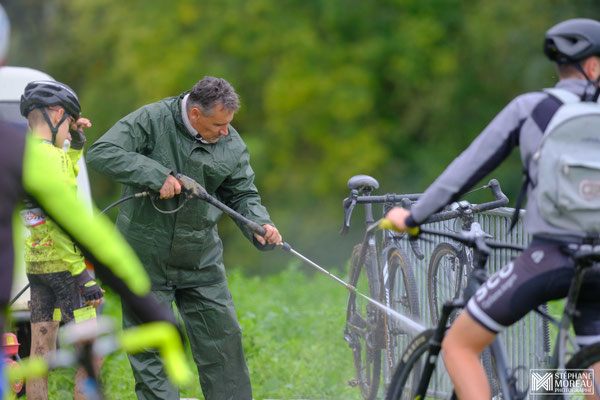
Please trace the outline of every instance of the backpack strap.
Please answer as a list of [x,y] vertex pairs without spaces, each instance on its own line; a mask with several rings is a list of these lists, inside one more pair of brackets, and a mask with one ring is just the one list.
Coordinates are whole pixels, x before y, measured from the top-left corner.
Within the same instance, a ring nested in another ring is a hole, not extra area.
[[580,102],[581,98],[576,94],[565,89],[555,88],[544,88],[543,92],[547,93],[561,101],[564,105],[565,104]]
[[[541,91],[549,95],[537,104],[530,116],[544,135],[546,129],[552,118],[559,108],[564,104],[572,103],[580,101],[579,97],[571,92],[563,89],[553,88],[548,88]],[[519,214],[523,204],[527,190],[528,185],[532,182],[528,168],[531,158],[530,156],[523,165],[523,181],[517,199],[509,230],[510,233],[519,220]]]

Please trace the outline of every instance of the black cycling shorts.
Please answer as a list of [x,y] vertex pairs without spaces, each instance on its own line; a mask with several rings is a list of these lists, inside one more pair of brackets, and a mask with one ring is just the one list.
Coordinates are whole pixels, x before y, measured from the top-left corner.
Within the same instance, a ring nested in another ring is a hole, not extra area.
[[[469,315],[490,331],[497,333],[516,322],[529,312],[545,302],[566,297],[575,271],[574,264],[571,258],[561,250],[565,247],[564,243],[534,239],[530,246],[516,259],[491,276],[477,291],[466,305]],[[578,342],[583,345],[600,341],[600,266],[595,266],[586,271],[583,283],[576,306],[579,313],[573,321]]]
[[74,313],[80,313],[86,309],[79,290],[73,277],[69,271],[39,274],[27,274],[30,283],[31,299],[31,323],[57,321],[68,322],[74,319]]

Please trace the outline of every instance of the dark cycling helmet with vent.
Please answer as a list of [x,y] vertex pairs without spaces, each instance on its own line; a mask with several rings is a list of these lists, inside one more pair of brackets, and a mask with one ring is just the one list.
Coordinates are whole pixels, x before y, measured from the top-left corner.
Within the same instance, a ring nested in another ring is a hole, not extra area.
[[60,106],[64,108],[67,114],[76,119],[80,118],[81,110],[80,102],[77,95],[69,86],[63,83],[54,81],[33,81],[27,85],[21,98],[20,107],[21,114],[26,117],[34,108],[44,108],[52,106]]
[[554,26],[547,31],[544,44],[544,52],[551,60],[561,64],[576,63],[588,57],[596,55],[600,56],[600,22],[592,19],[579,18],[564,21]]
[[[70,116],[77,120],[79,119],[81,112],[81,106],[77,95],[69,86],[63,83],[54,81],[33,81],[27,85],[21,98],[20,107],[20,112],[26,118],[32,110],[39,108],[43,116],[50,128],[52,133],[52,143],[55,143],[59,126]],[[52,106],[60,106],[64,108],[65,112],[61,120],[55,125],[53,125],[45,109]]]
[[[564,21],[554,26],[547,31],[544,44],[544,52],[550,60],[554,61],[559,64],[572,64],[585,78],[596,90],[592,100],[595,102],[600,94],[600,77],[595,82],[590,79],[584,71],[580,62],[591,56],[600,56],[600,22],[592,19],[582,18],[577,18]],[[585,91],[582,95],[582,101],[585,97]]]

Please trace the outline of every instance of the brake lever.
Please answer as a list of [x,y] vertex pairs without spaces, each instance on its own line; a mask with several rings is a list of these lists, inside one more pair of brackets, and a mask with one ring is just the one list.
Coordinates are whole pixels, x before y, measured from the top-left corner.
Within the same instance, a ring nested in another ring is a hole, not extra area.
[[[409,242],[411,249],[418,260],[423,260],[425,257],[417,242],[417,238],[419,238],[419,235],[411,235],[409,238]],[[403,208],[410,210],[412,204],[410,200],[407,198],[403,198],[401,202]]]
[[357,202],[358,192],[357,190],[353,189],[351,193],[349,198],[344,199],[343,203],[344,209],[344,224],[340,232],[340,236],[344,236],[348,233],[350,226],[351,216],[354,208]]
[[[417,242],[417,239],[419,239],[419,236],[410,236],[409,239],[409,243],[413,252],[415,256],[418,260],[423,260],[425,257],[419,246]],[[422,237],[421,240],[423,240]]]

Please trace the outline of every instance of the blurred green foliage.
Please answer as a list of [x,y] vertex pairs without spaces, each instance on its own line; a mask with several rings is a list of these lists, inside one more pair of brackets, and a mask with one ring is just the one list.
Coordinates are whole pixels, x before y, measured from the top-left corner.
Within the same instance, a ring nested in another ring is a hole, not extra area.
[[[7,0],[7,9],[15,27],[9,63],[39,68],[74,87],[80,95],[85,115],[95,124],[89,131],[88,146],[121,117],[142,105],[186,90],[205,75],[221,76],[231,82],[240,94],[243,105],[233,124],[247,142],[263,199],[285,239],[327,265],[343,265],[362,228],[357,214],[349,239],[337,235],[342,221],[341,200],[347,195],[346,182],[354,174],[371,174],[381,182],[380,192],[421,192],[482,129],[504,105],[519,93],[553,85],[556,77],[553,65],[544,58],[541,47],[545,30],[562,19],[580,17],[600,18],[600,7],[596,0],[377,0],[233,0],[211,1],[175,0],[167,2],[155,0]],[[221,226],[228,266],[241,266],[251,272],[270,271],[285,260],[281,254],[255,252],[227,220]],[[511,199],[517,195],[520,179],[519,156],[515,153],[504,167],[494,173]],[[118,186],[95,173],[91,174],[95,201],[102,207],[118,199]]]
[[[343,339],[347,299],[347,291],[323,275],[308,277],[303,273],[304,268],[291,261],[280,273],[262,277],[258,276],[246,277],[239,268],[227,274],[243,331],[243,343],[255,399],[334,399],[357,400],[362,399],[358,388],[349,386],[347,382],[355,376],[351,350]],[[120,351],[105,358],[101,376],[107,398],[116,400],[135,399],[135,384],[126,354]],[[49,379],[49,399],[72,399],[74,368],[60,369],[52,372]],[[109,289],[104,314],[116,319],[116,324],[120,325],[120,300]],[[197,378],[192,384],[181,391],[182,398],[203,398]],[[188,359],[191,370],[196,374],[196,369],[188,346]]]

